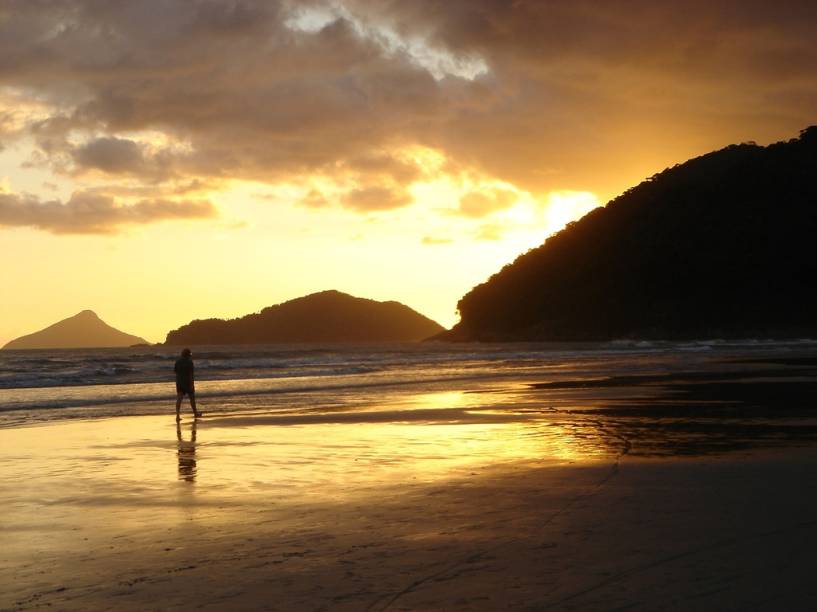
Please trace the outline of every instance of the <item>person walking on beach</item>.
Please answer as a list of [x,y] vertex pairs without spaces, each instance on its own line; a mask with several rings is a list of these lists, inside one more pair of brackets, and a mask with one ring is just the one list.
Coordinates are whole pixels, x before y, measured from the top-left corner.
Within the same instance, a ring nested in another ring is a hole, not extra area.
[[180,421],[180,409],[182,400],[185,394],[189,397],[190,403],[195,417],[199,417],[202,413],[197,410],[195,397],[194,380],[194,366],[190,349],[186,348],[181,351],[181,357],[175,362],[176,386],[177,393],[176,408],[176,420]]

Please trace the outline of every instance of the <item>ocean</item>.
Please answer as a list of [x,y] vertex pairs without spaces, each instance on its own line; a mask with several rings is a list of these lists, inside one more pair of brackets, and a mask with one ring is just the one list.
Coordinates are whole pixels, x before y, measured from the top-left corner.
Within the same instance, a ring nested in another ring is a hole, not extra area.
[[[213,346],[194,347],[198,401],[207,414],[258,411],[293,414],[344,411],[362,403],[373,404],[385,390],[392,394],[402,389],[409,393],[442,388],[471,389],[488,385],[540,383],[634,375],[667,374],[725,368],[742,361],[815,353],[817,341],[804,339],[789,341],[770,340],[671,342],[625,341],[565,344],[449,344],[445,343],[316,345]],[[60,419],[108,417],[124,415],[173,413],[175,394],[173,365],[179,351],[174,347],[155,346],[109,349],[0,351],[0,428]]]

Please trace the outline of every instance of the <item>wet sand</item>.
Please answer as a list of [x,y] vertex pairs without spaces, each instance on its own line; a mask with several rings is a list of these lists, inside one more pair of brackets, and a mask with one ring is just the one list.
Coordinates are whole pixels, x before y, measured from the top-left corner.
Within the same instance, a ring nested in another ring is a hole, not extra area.
[[763,364],[744,376],[684,377],[655,381],[561,381],[563,385],[517,385],[380,394],[355,409],[318,415],[228,414],[176,426],[171,415],[82,420],[0,429],[0,494],[4,513],[0,528],[0,609],[173,609],[184,608],[302,610],[653,610],[812,609],[817,607],[817,587],[811,575],[817,556],[817,453],[807,385],[814,377],[799,364],[783,364],[777,369]]

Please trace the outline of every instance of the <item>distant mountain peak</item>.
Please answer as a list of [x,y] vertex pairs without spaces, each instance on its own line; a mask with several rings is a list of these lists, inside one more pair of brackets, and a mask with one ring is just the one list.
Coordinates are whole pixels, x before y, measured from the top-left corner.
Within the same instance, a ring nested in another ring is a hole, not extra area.
[[94,319],[99,320],[99,316],[92,310],[88,309],[85,309],[70,318],[81,318]]
[[39,331],[20,337],[6,344],[3,349],[101,348],[130,346],[136,344],[146,344],[144,339],[121,331],[112,327],[100,319],[94,311],[86,309],[70,317],[57,322]]

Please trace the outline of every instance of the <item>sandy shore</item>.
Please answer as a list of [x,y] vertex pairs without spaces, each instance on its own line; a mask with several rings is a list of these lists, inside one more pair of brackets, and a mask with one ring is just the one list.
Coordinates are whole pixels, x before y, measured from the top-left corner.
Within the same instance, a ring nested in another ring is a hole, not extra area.
[[[526,402],[493,392],[480,397],[448,391],[401,401],[387,409],[332,416],[223,415],[177,428],[170,415],[69,421],[0,430],[2,521],[0,525],[0,609],[172,609],[189,608],[297,610],[650,610],[815,609],[817,588],[812,576],[817,552],[817,449],[790,430],[813,431],[808,421],[784,422],[752,417],[752,430],[745,420],[699,422],[674,416],[659,421],[560,408],[556,395],[546,404],[528,390]],[[710,445],[714,435],[732,440],[732,446]]]

